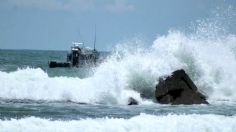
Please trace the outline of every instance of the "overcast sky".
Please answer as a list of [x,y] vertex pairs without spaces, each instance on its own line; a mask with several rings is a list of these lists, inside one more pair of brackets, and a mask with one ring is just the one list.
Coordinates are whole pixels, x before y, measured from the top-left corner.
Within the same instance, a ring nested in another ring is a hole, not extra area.
[[166,34],[169,29],[179,29],[184,28],[192,22],[209,17],[212,13],[212,11],[218,7],[230,5],[234,7],[236,6],[236,0],[0,0],[0,49],[34,49],[57,50],[68,50],[72,41],[83,41],[88,46],[92,46],[94,35],[94,28],[96,23],[97,29],[97,46],[98,50],[111,50],[112,46],[121,41],[130,39],[136,37],[140,37],[150,41],[154,41],[157,35]]

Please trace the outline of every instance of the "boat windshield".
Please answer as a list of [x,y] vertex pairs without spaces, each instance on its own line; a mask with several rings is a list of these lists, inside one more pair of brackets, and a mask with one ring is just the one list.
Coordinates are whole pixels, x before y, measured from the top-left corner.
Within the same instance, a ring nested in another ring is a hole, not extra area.
[[73,48],[82,48],[84,44],[80,42],[72,42],[73,46]]

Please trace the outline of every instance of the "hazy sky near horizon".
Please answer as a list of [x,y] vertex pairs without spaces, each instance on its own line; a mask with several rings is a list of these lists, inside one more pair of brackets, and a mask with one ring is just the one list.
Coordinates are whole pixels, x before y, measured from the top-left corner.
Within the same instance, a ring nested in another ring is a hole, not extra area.
[[117,43],[121,41],[139,37],[151,42],[155,40],[156,36],[166,34],[171,29],[180,29],[190,25],[191,22],[209,17],[217,7],[226,6],[236,6],[236,0],[145,0],[147,1],[141,0],[0,0],[0,49],[34,49],[57,50],[68,50],[72,41],[83,41],[88,46],[92,46],[94,38],[94,26],[96,23],[97,29],[97,46],[98,50],[110,50]]

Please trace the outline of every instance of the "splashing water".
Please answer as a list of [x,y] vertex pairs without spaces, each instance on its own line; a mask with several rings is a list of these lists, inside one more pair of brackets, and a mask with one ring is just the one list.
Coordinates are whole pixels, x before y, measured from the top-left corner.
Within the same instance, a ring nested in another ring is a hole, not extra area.
[[[170,75],[174,71],[181,68],[185,69],[200,90],[208,96],[208,100],[213,101],[223,100],[232,101],[236,101],[236,90],[234,82],[236,82],[236,35],[232,32],[226,32],[227,28],[217,21],[210,19],[197,22],[193,33],[187,33],[182,31],[174,30],[169,31],[167,35],[161,36],[156,39],[150,47],[146,48],[142,47],[142,42],[132,46],[128,43],[117,45],[108,59],[96,68],[93,75],[87,78],[81,79],[77,77],[49,77],[47,73],[38,68],[34,69],[32,68],[20,69],[9,73],[0,71],[0,98],[7,99],[20,99],[43,100],[68,100],[77,102],[115,104],[127,104],[128,97],[133,97],[142,104],[153,102],[155,86],[158,82],[159,77]],[[148,98],[143,100],[141,96]],[[229,17],[234,20],[235,17]]]
[[235,35],[221,36],[217,39],[200,38],[197,34],[187,35],[179,31],[171,31],[165,36],[158,37],[150,48],[143,48],[139,47],[134,50],[126,46],[117,45],[116,49],[108,59],[94,70],[94,75],[88,78],[82,79],[74,77],[48,77],[47,73],[40,69],[34,69],[28,68],[8,73],[4,72],[0,72],[1,88],[0,98],[21,99],[46,100],[69,100],[77,102],[119,104],[126,104],[129,97],[133,97],[139,101],[144,103],[140,96],[142,94],[147,97],[153,98],[153,92],[157,83],[158,78],[162,76],[170,75],[173,71],[181,68],[185,69],[190,76],[194,81],[201,91],[207,94],[210,100],[227,100],[236,101],[235,86],[236,76],[233,71],[236,71],[236,55],[235,51],[236,37]]

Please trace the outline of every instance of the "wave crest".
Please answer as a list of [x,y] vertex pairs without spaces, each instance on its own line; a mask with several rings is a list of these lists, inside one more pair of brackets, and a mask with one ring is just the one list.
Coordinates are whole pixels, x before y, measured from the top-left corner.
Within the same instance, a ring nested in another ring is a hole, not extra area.
[[86,119],[67,121],[58,121],[60,120],[52,121],[45,119],[31,117],[20,119],[0,120],[0,127],[1,131],[20,131],[31,132],[32,130],[36,131],[59,131],[57,132],[64,131],[85,131],[83,132],[90,131],[120,131],[125,132],[136,131],[134,132],[143,131],[150,132],[157,131],[164,132],[175,131],[190,132],[188,131],[197,132],[217,132],[221,131],[234,132],[236,127],[235,120],[236,122],[236,116],[228,117],[230,116],[210,115],[196,115],[198,114],[190,115],[176,115],[158,116],[143,114],[140,115],[133,117],[129,119],[117,118],[106,118]]

